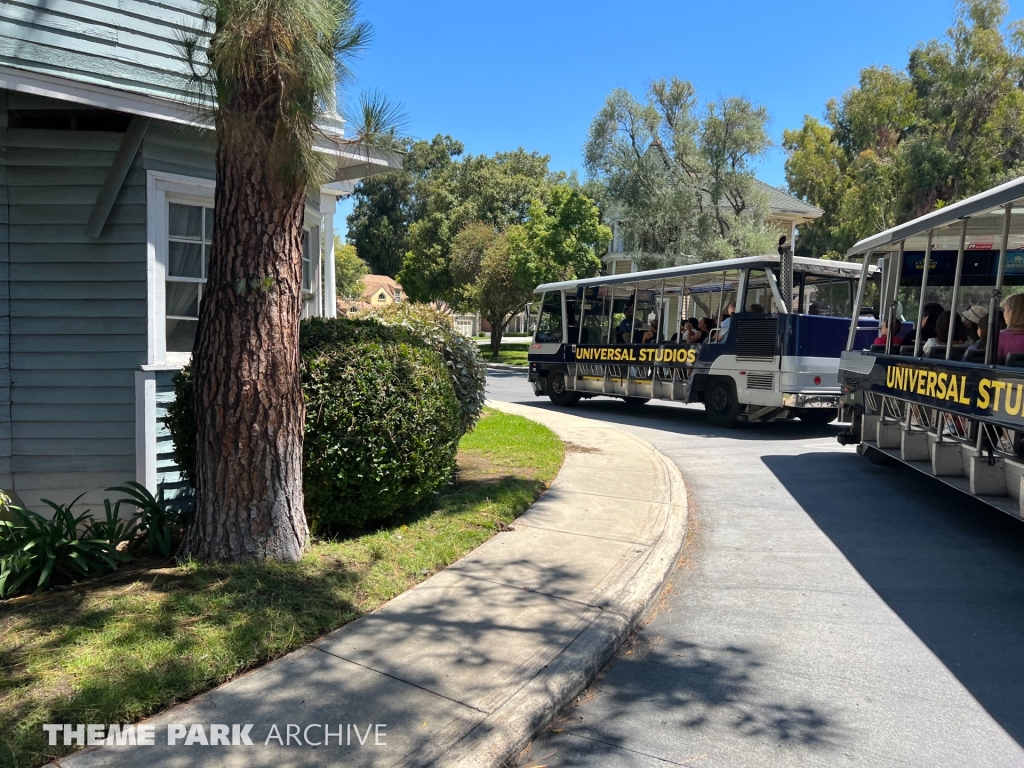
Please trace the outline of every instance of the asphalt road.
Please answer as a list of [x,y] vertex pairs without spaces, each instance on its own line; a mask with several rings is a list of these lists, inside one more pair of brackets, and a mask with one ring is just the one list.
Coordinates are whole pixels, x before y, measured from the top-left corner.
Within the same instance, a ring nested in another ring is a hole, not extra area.
[[[690,495],[691,531],[681,564],[658,610],[592,689],[536,740],[520,765],[652,768],[659,766],[1024,766],[1024,524],[904,467],[878,467],[835,442],[836,427],[813,430],[796,422],[722,430],[708,425],[702,409],[654,402],[640,408],[597,398],[577,405],[575,414],[617,424],[651,442],[680,467]],[[552,407],[548,400],[534,397],[522,373],[490,374],[489,398]]]

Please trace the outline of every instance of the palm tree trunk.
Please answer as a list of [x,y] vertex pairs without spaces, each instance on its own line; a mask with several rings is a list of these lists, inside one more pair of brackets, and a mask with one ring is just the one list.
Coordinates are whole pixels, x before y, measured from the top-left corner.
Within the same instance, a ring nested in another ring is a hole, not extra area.
[[194,360],[197,425],[196,513],[182,552],[200,559],[239,561],[269,559],[294,561],[301,556],[309,535],[303,508],[302,476],[304,408],[300,383],[298,341],[300,315],[302,230],[305,189],[290,190],[272,175],[269,151],[221,133],[218,151],[214,234],[208,281],[204,291]]

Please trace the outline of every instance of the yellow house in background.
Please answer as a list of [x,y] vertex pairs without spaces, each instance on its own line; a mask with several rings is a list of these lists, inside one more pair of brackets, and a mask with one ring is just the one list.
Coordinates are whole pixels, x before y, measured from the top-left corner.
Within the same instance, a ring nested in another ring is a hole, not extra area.
[[402,302],[404,298],[402,286],[390,277],[379,275],[367,275],[362,278],[363,286],[362,294],[358,300],[338,299],[338,315],[353,315],[363,310],[375,307],[382,307]]

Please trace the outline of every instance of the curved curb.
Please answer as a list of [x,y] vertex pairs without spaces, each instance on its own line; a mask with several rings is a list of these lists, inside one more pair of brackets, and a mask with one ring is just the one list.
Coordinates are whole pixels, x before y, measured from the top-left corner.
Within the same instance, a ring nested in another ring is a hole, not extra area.
[[[627,579],[610,599],[609,604],[548,666],[456,744],[443,760],[443,765],[461,768],[503,768],[568,704],[590,684],[616,653],[658,598],[676,566],[684,544],[687,527],[687,499],[685,486],[679,469],[652,445],[643,439],[615,428],[626,437],[642,444],[652,452],[663,466],[669,481],[669,501],[660,534],[636,574]],[[487,403],[501,411],[504,403]]]

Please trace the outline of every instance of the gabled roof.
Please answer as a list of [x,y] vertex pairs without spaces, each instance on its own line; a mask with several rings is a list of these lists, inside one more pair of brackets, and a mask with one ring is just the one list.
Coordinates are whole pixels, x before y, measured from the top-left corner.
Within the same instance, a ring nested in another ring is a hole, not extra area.
[[396,292],[402,290],[401,285],[391,278],[387,276],[379,275],[365,275],[362,279],[364,288],[362,295],[362,301],[368,301],[382,289],[386,291],[390,298],[394,299]]
[[[785,191],[772,186],[755,177],[754,181],[759,190],[767,194],[770,215],[779,216],[790,216],[808,221],[817,219],[824,215],[823,210]],[[626,219],[623,211],[618,205],[614,203],[608,206],[605,216],[608,221]]]
[[784,191],[755,178],[755,184],[768,194],[770,211],[774,214],[779,215],[783,214],[803,217],[806,220],[813,220],[825,215],[823,210]]

